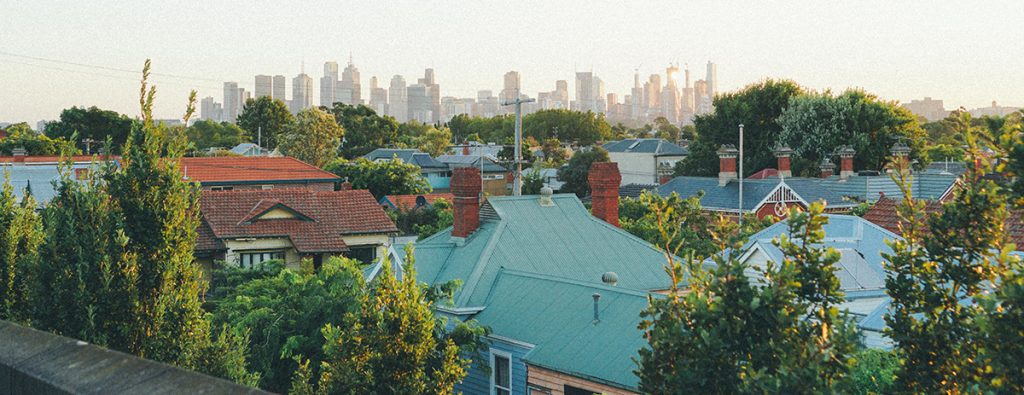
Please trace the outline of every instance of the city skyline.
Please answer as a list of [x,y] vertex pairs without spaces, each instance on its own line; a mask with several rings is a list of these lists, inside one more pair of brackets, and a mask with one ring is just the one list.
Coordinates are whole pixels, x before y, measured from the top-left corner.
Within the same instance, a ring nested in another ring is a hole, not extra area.
[[[242,3],[165,5],[159,3],[91,5],[42,1],[9,5],[9,27],[0,34],[0,86],[14,86],[18,101],[7,95],[0,99],[0,121],[36,121],[56,118],[64,107],[92,105],[133,115],[135,88],[144,58],[154,59],[154,83],[162,93],[155,109],[158,118],[180,118],[189,88],[198,90],[198,97],[221,97],[224,81],[236,81],[249,95],[255,91],[254,75],[282,75],[290,80],[303,69],[313,80],[312,102],[319,102],[320,67],[324,61],[354,59],[362,75],[362,99],[367,103],[369,78],[377,76],[379,87],[388,90],[393,75],[404,75],[407,85],[415,84],[425,67],[435,69],[444,96],[471,98],[480,90],[492,90],[496,97],[502,89],[504,72],[519,71],[523,90],[531,96],[552,91],[555,80],[574,81],[575,71],[593,71],[620,101],[634,89],[633,70],[640,70],[641,81],[673,64],[703,75],[702,62],[711,59],[719,65],[718,93],[732,91],[765,78],[788,78],[814,90],[860,87],[883,98],[904,103],[927,97],[943,99],[947,109],[986,107],[993,101],[1014,107],[1024,103],[1024,80],[1013,72],[1024,67],[1024,60],[1007,55],[1005,43],[1024,32],[1018,21],[1024,11],[1012,2],[990,4],[983,10],[940,4],[926,7],[870,2],[825,7],[814,3],[789,4],[785,9],[768,5],[731,5],[647,3],[627,14],[612,4],[570,3],[465,4],[450,2],[396,2],[297,7],[295,3],[255,1]],[[522,21],[524,28],[507,35],[502,27],[509,20]],[[448,22],[445,10],[458,6],[463,19]],[[160,15],[142,27],[133,15]],[[259,22],[275,14],[274,23]],[[301,21],[303,29],[289,28]]]

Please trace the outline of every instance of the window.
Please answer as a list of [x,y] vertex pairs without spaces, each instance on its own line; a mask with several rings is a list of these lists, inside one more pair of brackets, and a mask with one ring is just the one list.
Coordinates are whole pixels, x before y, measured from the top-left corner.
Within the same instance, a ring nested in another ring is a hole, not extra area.
[[491,381],[491,395],[511,395],[511,371],[510,354],[492,349],[491,352],[491,366],[492,370]]
[[593,391],[579,388],[568,385],[564,385],[564,395],[597,395],[598,393]]
[[376,244],[371,246],[366,246],[350,247],[350,251],[345,255],[348,257],[359,261],[365,263],[372,263],[376,260],[377,256],[377,248]]
[[240,267],[249,269],[261,267],[263,262],[271,260],[285,260],[285,251],[264,251],[262,252],[246,252],[240,254],[239,263]]
[[261,185],[261,190],[272,190],[274,186],[272,185]]
[[215,186],[210,188],[211,191],[228,191],[233,190],[233,187],[227,186]]

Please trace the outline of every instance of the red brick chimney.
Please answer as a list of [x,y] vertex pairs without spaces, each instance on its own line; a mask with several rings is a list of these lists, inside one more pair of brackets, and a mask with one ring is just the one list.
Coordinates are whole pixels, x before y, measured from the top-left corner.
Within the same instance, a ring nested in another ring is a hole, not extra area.
[[792,178],[791,163],[791,157],[793,150],[787,146],[781,145],[776,148],[774,153],[777,159],[777,167],[779,178]]
[[737,164],[738,151],[735,146],[731,145],[723,145],[717,152],[720,159],[719,186],[726,186],[730,181],[738,179]]
[[894,162],[894,166],[905,174],[909,173],[910,168],[909,163],[909,155],[911,151],[910,147],[901,142],[897,142],[891,147],[890,152],[892,155]]
[[840,148],[838,154],[840,158],[840,179],[845,180],[853,176],[854,174],[853,159],[856,151],[851,146],[845,146]]
[[463,155],[469,155],[470,151],[469,149],[469,145],[468,141],[463,143],[462,151]]
[[821,178],[829,178],[834,174],[835,164],[831,162],[828,158],[824,158],[820,165],[821,174]]
[[588,176],[588,182],[591,188],[592,200],[592,214],[597,217],[619,228],[618,200],[619,196],[618,192],[621,181],[621,175],[619,171],[617,163],[611,162],[597,162],[592,164]]
[[466,238],[479,227],[479,197],[482,187],[481,175],[479,169],[475,167],[462,167],[454,170],[450,186],[451,191],[454,196],[453,221],[452,237]]

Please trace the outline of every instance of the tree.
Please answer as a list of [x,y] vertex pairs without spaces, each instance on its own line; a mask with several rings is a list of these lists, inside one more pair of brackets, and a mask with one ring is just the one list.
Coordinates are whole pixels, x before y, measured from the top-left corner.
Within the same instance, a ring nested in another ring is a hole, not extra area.
[[269,149],[275,149],[281,142],[281,137],[295,121],[295,117],[291,113],[283,101],[264,96],[256,99],[247,100],[236,120],[238,126],[247,132],[248,141],[259,141],[262,146]]
[[337,157],[339,145],[346,131],[337,124],[334,117],[328,113],[316,108],[310,108],[300,112],[297,116],[295,123],[291,124],[279,138],[282,152],[288,155],[318,167],[322,167]]
[[832,158],[840,147],[848,145],[855,149],[854,164],[855,169],[881,170],[888,160],[890,146],[898,142],[905,142],[911,149],[910,157],[925,164],[924,145],[925,132],[920,126],[915,116],[897,103],[884,101],[862,90],[848,90],[835,97],[829,91],[819,94],[810,93],[793,97],[777,121],[782,128],[778,143],[786,144],[794,150],[795,156],[805,160],[793,163],[804,168],[793,168],[798,174],[815,174],[819,172],[818,165],[823,158]]
[[658,116],[654,121],[656,129],[655,137],[664,139],[677,144],[681,136],[682,130],[677,126],[668,121],[665,117]]
[[522,183],[522,195],[538,195],[545,184],[539,169],[539,164],[535,164],[535,166],[523,172]]
[[202,150],[209,148],[231,148],[247,140],[246,133],[243,129],[236,125],[226,122],[217,123],[211,120],[199,120],[184,130],[189,142],[193,144],[195,149]]
[[432,127],[420,138],[417,145],[420,151],[430,154],[432,157],[436,157],[447,154],[450,146],[452,137],[450,131],[446,128],[434,128]]
[[376,162],[363,158],[359,158],[352,162],[341,159],[336,160],[328,164],[325,169],[352,183],[354,189],[367,189],[377,200],[386,195],[415,194],[428,193],[431,189],[430,185],[420,173],[420,168],[413,164],[408,164],[396,160]]
[[[135,124],[126,141],[118,164],[105,164],[84,180],[73,180],[68,169],[62,169],[62,179],[57,184],[57,194],[44,211],[45,236],[38,265],[34,266],[30,295],[34,309],[31,321],[37,327],[143,357],[213,374],[248,384],[257,378],[246,372],[243,350],[248,334],[222,331],[219,335],[213,335],[199,299],[206,287],[200,267],[192,260],[198,222],[198,185],[182,180],[178,165],[186,143],[181,139],[169,140],[165,126],[154,124],[151,112],[156,89],[147,86],[150,63],[146,60],[140,94],[141,120]],[[188,120],[194,111],[195,95],[193,91],[184,119]]]
[[611,137],[612,133],[611,127],[606,121],[603,114],[556,109],[557,110],[542,110],[523,116],[523,137],[533,137],[540,142],[548,138],[556,138],[564,141],[575,142],[584,146],[591,145]]
[[38,249],[42,241],[41,219],[36,212],[36,201],[27,193],[19,204],[16,199],[13,186],[9,182],[9,175],[5,172],[3,184],[0,188],[0,320],[25,321],[29,318],[32,304],[29,299],[29,276],[32,269],[38,262]]
[[564,183],[560,191],[564,193],[574,193],[580,197],[587,196],[590,192],[590,187],[587,179],[591,165],[596,162],[610,162],[608,152],[599,146],[594,146],[591,150],[576,152],[566,165],[558,170],[558,179]]
[[73,107],[62,111],[58,121],[47,123],[45,130],[46,136],[52,139],[60,138],[71,141],[77,137],[74,142],[79,149],[91,152],[94,148],[98,148],[110,137],[113,147],[120,148],[125,142],[135,123],[134,121],[126,116],[113,111],[103,110],[94,106],[87,108]]
[[895,393],[894,383],[899,365],[898,355],[892,351],[875,349],[863,349],[855,354],[849,373],[846,378],[836,384],[834,388],[838,394],[861,394],[865,395],[878,394],[888,394]]
[[[625,198],[619,199],[619,210],[620,224],[622,229],[656,246],[668,244],[685,246],[680,250],[684,256],[694,253],[700,256],[710,256],[718,251],[711,233],[711,219],[703,212],[700,202],[701,196],[693,196],[685,199],[674,193],[666,198],[649,191],[645,191],[638,199]],[[666,214],[667,223],[678,224],[678,228],[673,228],[668,235],[672,240],[665,239],[659,230],[658,215],[652,211],[652,207],[666,207],[671,209],[671,213]]]
[[334,115],[336,121],[345,131],[345,143],[341,150],[344,157],[350,159],[364,155],[377,148],[387,147],[397,141],[399,134],[399,126],[395,119],[386,115],[382,116],[377,114],[372,108],[361,104],[357,105],[348,105],[337,101],[330,109],[324,109]]
[[561,143],[557,138],[548,138],[543,141],[542,150],[545,160],[550,166],[555,167],[559,166],[565,162],[567,155],[565,149],[562,148]]
[[713,176],[719,172],[719,159],[716,152],[721,145],[728,144],[738,145],[738,125],[745,124],[744,151],[744,168],[747,173],[739,176],[744,177],[768,167],[774,167],[777,162],[772,150],[777,143],[782,129],[777,120],[787,107],[791,98],[802,94],[802,88],[791,80],[768,80],[750,85],[737,92],[717,95],[714,101],[714,112],[697,116],[694,121],[697,134],[696,138],[690,146],[690,153],[680,166],[680,171],[678,175]]
[[444,199],[439,198],[429,205],[420,207],[400,207],[394,210],[388,210],[389,216],[396,225],[402,234],[415,234],[421,240],[452,226],[453,222],[452,203]]
[[4,139],[0,140],[0,155],[12,155],[14,149],[19,148],[25,149],[27,155],[40,155],[44,156],[67,155],[74,155],[79,153],[74,143],[67,139],[61,137],[57,138],[50,138],[31,129],[27,123],[22,122],[6,127],[7,135]]

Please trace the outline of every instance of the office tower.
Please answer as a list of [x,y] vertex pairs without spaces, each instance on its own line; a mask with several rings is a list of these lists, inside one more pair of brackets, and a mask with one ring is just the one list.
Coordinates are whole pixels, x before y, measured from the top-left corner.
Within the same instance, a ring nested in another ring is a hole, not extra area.
[[336,96],[336,90],[338,87],[338,70],[339,70],[337,62],[330,61],[324,63],[324,74],[320,81],[320,106],[331,107],[336,102],[343,101],[341,96]]
[[595,107],[594,111],[597,113],[603,113],[607,111],[607,105],[605,95],[605,85],[602,79],[594,75],[593,80],[593,85],[595,89],[592,95],[595,99]]
[[282,75],[275,75],[273,78],[272,98],[283,102],[287,102],[286,93],[286,77]]
[[337,99],[349,105],[355,105],[362,104],[360,75],[359,71],[354,65],[350,57],[349,63],[342,73],[342,78],[337,87]]
[[709,99],[713,99],[717,91],[717,69],[715,64],[709,61],[707,64],[706,79],[706,95]]
[[206,97],[201,100],[200,111],[200,120],[207,120],[216,122],[220,122],[222,118],[222,107],[220,103],[215,102],[214,97]]
[[603,81],[591,72],[576,72],[576,99],[575,104],[571,107],[579,111],[591,111],[597,113],[604,112],[605,108],[604,85]]
[[680,120],[683,125],[692,124],[692,120],[695,112],[695,107],[694,90],[691,84],[691,80],[690,71],[687,66],[684,73],[685,75],[685,83],[680,100]]
[[388,115],[388,90],[378,87],[378,78],[374,75],[370,80],[370,97],[369,106],[374,109],[374,111],[381,115]]
[[704,80],[698,80],[694,83],[695,101],[695,115],[699,115],[711,112],[711,98],[707,96],[708,89],[707,84]]
[[616,93],[607,93],[606,98],[606,104],[607,108],[606,112],[609,116],[614,117],[623,117],[621,105],[618,101],[618,97]]
[[472,115],[482,117],[488,118],[496,116],[501,109],[501,108],[498,98],[494,96],[492,90],[480,90],[477,94],[477,100]]
[[[430,110],[432,114],[431,122],[437,122],[440,117],[440,87],[436,80],[435,71],[431,68],[425,69],[424,78],[419,79],[418,83],[425,86],[430,103]],[[410,109],[410,117],[412,115]]]
[[508,102],[519,98],[519,96],[521,85],[521,78],[519,73],[515,71],[510,71],[504,74],[504,82],[503,89],[499,94],[499,100],[503,102]]
[[293,89],[291,105],[291,110],[293,113],[297,113],[312,106],[312,78],[304,73],[302,73],[293,78],[292,85]]
[[239,90],[237,82],[225,82],[223,92],[223,108],[222,121],[235,122],[237,117],[240,113],[243,105],[244,98],[242,97],[244,90]]
[[661,109],[661,77],[657,74],[651,74],[647,82],[644,86],[644,95],[646,107],[652,111],[650,112],[660,113]]
[[662,94],[662,114],[670,123],[675,124],[679,123],[679,111],[680,105],[679,92],[677,86],[677,82],[680,77],[678,67],[674,65],[670,65],[666,70],[666,84]]
[[449,122],[454,116],[462,114],[473,114],[473,109],[476,104],[475,100],[471,98],[461,98],[446,96],[441,98],[441,105],[442,109],[441,122]]
[[266,75],[256,75],[255,78],[255,94],[256,98],[260,98],[270,96],[272,96],[273,84],[273,77]]
[[641,119],[645,110],[645,103],[643,103],[644,90],[640,82],[640,76],[638,70],[635,70],[634,77],[634,84],[631,90],[630,100],[630,117],[634,119]]
[[404,79],[401,75],[395,75],[391,80],[388,92],[389,96],[389,114],[399,122],[404,122],[408,121],[408,100],[406,83]]
[[432,110],[432,106],[430,94],[430,89],[427,85],[420,83],[408,86],[407,90],[408,110],[408,115],[410,119],[425,123],[430,123],[434,122],[434,115]]

